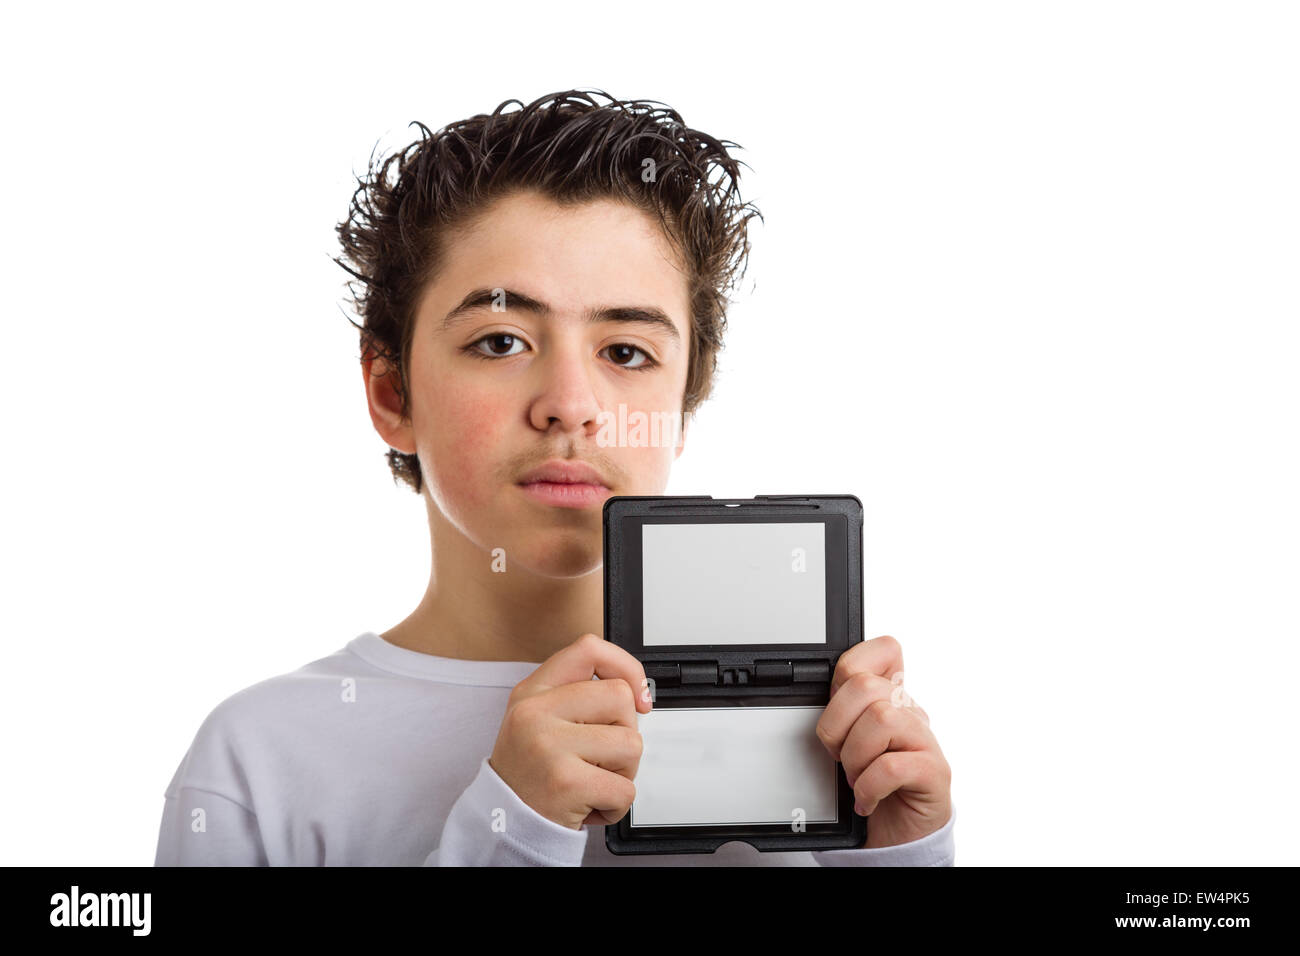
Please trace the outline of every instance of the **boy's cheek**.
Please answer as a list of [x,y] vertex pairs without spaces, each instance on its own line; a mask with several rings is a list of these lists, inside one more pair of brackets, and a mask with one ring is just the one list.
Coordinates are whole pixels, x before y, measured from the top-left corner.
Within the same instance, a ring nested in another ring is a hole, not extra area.
[[666,487],[673,459],[673,449],[669,447],[657,447],[650,446],[611,449],[617,456],[620,472],[629,486],[615,490],[622,495],[661,495]]
[[469,506],[485,504],[501,492],[501,488],[510,478],[500,470],[510,458],[510,450],[501,448],[501,435],[505,428],[504,412],[485,397],[477,401],[463,393],[459,396],[443,395],[435,398],[443,411],[427,421],[425,438],[435,472],[433,479],[446,495]]

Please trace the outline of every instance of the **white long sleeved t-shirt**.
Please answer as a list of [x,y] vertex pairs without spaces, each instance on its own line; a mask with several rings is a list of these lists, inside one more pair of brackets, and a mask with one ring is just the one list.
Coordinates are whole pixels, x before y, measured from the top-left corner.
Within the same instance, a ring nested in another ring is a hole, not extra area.
[[762,853],[741,842],[726,843],[713,854],[618,856],[606,849],[602,824],[570,829],[543,816],[524,803],[488,764],[511,689],[536,669],[538,663],[469,661],[424,654],[391,644],[372,631],[350,640],[343,649],[292,672],[257,683],[222,701],[204,720],[166,790],[155,865],[692,865],[952,866],[955,811],[943,828],[912,843],[886,848]]

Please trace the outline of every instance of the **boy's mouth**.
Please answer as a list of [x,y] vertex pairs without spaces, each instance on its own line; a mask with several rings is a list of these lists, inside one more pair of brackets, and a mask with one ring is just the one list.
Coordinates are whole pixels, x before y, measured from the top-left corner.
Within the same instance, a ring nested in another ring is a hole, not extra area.
[[531,497],[544,504],[561,507],[584,508],[600,504],[604,499],[612,494],[602,475],[594,468],[584,462],[553,459],[523,475],[517,484]]
[[539,481],[519,485],[530,497],[544,504],[561,507],[584,508],[600,504],[613,492],[603,485],[571,482],[550,482]]

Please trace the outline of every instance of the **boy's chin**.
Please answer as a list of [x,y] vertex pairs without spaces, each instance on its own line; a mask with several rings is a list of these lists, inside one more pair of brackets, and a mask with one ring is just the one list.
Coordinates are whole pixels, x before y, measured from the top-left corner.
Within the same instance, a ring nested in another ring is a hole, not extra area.
[[603,560],[603,547],[600,535],[570,530],[533,534],[507,551],[507,573],[511,565],[529,570],[538,575],[560,578],[581,577],[600,570]]

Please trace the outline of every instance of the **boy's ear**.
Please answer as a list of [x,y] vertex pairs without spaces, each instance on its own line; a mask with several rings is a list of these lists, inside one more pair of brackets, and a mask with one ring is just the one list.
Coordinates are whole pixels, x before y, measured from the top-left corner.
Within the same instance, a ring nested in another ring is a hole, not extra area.
[[368,352],[362,362],[363,379],[365,384],[371,420],[377,432],[392,449],[405,454],[416,454],[412,423],[402,417],[400,396],[395,375],[384,360]]

